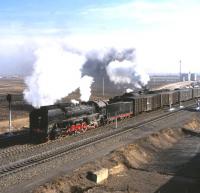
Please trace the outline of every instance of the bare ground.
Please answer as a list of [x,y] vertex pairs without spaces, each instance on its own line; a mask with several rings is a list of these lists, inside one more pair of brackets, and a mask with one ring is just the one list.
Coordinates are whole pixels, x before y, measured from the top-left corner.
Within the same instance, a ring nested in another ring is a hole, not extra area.
[[0,94],[6,94],[10,93],[11,94],[22,93],[25,88],[25,86],[24,82],[22,78],[17,77],[15,78],[1,78],[0,81]]
[[[172,193],[183,192],[191,193],[199,192],[200,171],[199,166],[200,160],[198,155],[200,154],[199,146],[200,118],[195,117],[195,118],[184,126],[187,132],[186,132],[180,128],[176,129],[170,128],[166,129],[159,133],[156,133],[148,137],[140,139],[136,142],[113,152],[107,156],[94,162],[87,164],[67,175],[59,177],[52,181],[41,186],[33,191],[36,193],[55,193],[59,192],[74,193],[109,193],[107,192],[120,193],[124,192],[131,193],[157,193],[168,192]],[[0,94],[15,93],[21,93],[25,87],[23,81],[18,79],[4,80],[1,79],[0,86]],[[87,171],[96,170],[101,167],[105,167],[109,168],[109,178],[101,184],[96,184],[87,179]],[[16,108],[13,112],[13,128],[16,129],[28,125],[28,109]],[[8,112],[6,104],[0,104],[0,132],[6,132],[8,123]],[[100,93],[93,93],[92,99],[97,99],[102,97]],[[78,91],[71,94],[69,98],[78,98],[79,96]],[[103,98],[106,98],[112,96],[112,90]]]
[[[29,118],[27,117],[23,118],[17,118],[12,121],[12,131],[16,131],[20,130],[25,127],[28,127],[29,125]],[[5,121],[0,121],[0,125],[1,131],[0,129],[0,134],[6,132],[8,132],[8,124],[9,124],[8,120],[3,120]]]
[[[200,143],[199,141],[200,123],[199,119],[194,118],[191,122],[187,123],[183,128],[170,128],[164,129],[147,137],[142,138],[131,144],[117,150],[106,156],[91,163],[87,164],[76,170],[71,174],[65,176],[59,177],[53,181],[45,184],[34,191],[34,193],[56,193],[60,192],[67,193],[109,193],[107,192],[118,193],[124,192],[131,193],[158,193],[167,192],[172,193],[183,192],[192,193],[199,192],[200,186],[200,168],[199,164],[200,160]],[[87,179],[87,175],[88,171],[94,171],[106,166],[109,170],[109,178],[102,183],[97,184]]]

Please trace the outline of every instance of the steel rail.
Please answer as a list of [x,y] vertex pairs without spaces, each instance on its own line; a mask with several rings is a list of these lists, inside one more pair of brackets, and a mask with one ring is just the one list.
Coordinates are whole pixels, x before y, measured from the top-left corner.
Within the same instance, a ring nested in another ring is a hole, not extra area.
[[53,150],[50,150],[37,155],[32,156],[28,158],[17,161],[0,167],[0,178],[1,178],[10,174],[13,174],[23,170],[40,164],[62,156],[73,152],[83,148],[106,140],[132,131],[136,129],[138,129],[148,124],[154,123],[164,119],[168,117],[170,117],[177,113],[182,111],[189,107],[193,106],[195,105],[189,105],[187,107],[173,111],[155,118],[153,118],[147,121],[133,125],[129,125],[118,129],[111,130],[105,133],[104,133],[84,139],[83,140],[59,147]]

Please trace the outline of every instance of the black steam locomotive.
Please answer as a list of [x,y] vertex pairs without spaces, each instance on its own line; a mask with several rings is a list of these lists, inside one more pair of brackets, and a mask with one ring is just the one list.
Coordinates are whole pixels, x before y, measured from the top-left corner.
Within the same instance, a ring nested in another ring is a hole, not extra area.
[[85,131],[89,129],[95,128],[100,126],[114,121],[117,119],[122,119],[134,116],[143,112],[147,112],[161,108],[165,106],[169,106],[189,100],[200,97],[200,88],[188,88],[190,89],[185,89],[169,91],[162,91],[139,93],[126,93],[120,96],[116,96],[108,101],[91,101],[87,102],[77,105],[70,103],[65,103],[47,106],[44,106],[39,109],[34,109],[30,114],[30,133],[31,137],[42,140],[55,139],[63,135],[67,135]]

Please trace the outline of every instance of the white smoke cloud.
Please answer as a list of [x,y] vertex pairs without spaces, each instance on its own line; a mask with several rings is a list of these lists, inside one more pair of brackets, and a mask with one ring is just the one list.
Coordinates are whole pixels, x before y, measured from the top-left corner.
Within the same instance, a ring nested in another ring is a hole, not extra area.
[[132,79],[132,74],[135,68],[135,67],[134,63],[124,60],[126,61],[119,62],[121,61],[114,61],[110,62],[108,66],[106,67],[107,73],[109,76],[110,80],[114,82],[115,84],[122,83],[122,84],[126,83],[130,84]]
[[84,99],[88,98],[88,95],[86,98],[86,94],[91,94],[87,91],[90,90],[87,86],[91,86],[91,77],[82,78],[81,69],[86,60],[84,56],[79,54],[70,52],[71,51],[66,51],[58,44],[53,44],[51,45],[45,46],[38,49],[35,54],[37,59],[34,65],[34,69],[32,75],[26,78],[26,83],[28,87],[24,92],[25,95],[25,99],[35,107],[39,107],[41,106],[54,104],[58,100],[67,95],[81,86],[83,88],[83,81],[84,83],[84,87],[86,92],[82,89],[81,90],[83,94]]
[[139,78],[139,82],[143,85],[146,85],[150,79],[149,75],[145,72],[143,68],[142,68],[138,65],[137,64],[135,70],[136,76],[140,77]]
[[91,94],[91,86],[93,82],[93,78],[89,76],[83,76],[85,77],[81,78],[80,90],[81,96],[81,100],[84,101],[88,101]]
[[137,87],[141,87],[139,86],[144,85],[148,84],[149,78],[148,74],[144,73],[136,64],[135,62],[126,60],[120,61],[116,60],[111,62],[110,62],[106,68],[106,71],[111,81],[115,83],[116,84],[132,84]]
[[71,102],[72,103],[76,105],[79,104],[79,101],[75,100],[76,99],[72,99]]
[[133,92],[133,89],[129,88],[127,88],[126,90],[126,94],[127,93]]
[[[106,73],[106,66],[111,64],[109,63],[115,60],[119,62],[124,61],[134,61],[135,55],[135,49],[128,46],[121,46],[113,44],[105,46],[97,44],[91,46],[89,39],[87,39],[88,43],[83,44],[79,42],[79,44],[74,43],[73,37],[70,43],[71,36],[67,39],[48,37],[37,37],[32,39],[24,38],[18,40],[14,39],[3,41],[1,40],[0,52],[1,50],[0,59],[1,57],[0,66],[0,75],[21,75],[26,76],[25,82],[28,88],[24,92],[26,101],[36,107],[53,104],[58,100],[66,96],[78,88],[80,88],[81,96],[81,100],[87,101],[89,99],[91,92],[91,85],[96,77],[101,77]],[[130,75],[125,76],[126,70],[123,68],[124,76],[120,78],[116,77],[113,79],[118,79],[118,83],[132,82]],[[114,76],[111,69],[110,75]],[[85,69],[85,64],[87,64]],[[135,68],[137,68],[136,64]]]

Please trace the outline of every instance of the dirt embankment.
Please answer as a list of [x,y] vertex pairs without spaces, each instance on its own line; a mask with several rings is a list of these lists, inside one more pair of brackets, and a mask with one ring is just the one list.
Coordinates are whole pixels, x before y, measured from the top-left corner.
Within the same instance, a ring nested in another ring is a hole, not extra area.
[[200,133],[200,117],[195,117],[197,118],[193,118],[193,120],[187,124],[184,125],[184,128],[188,130],[194,131],[195,132]]
[[137,142],[128,146],[116,151],[112,154],[112,159],[118,162],[122,162],[127,168],[138,168],[142,166],[140,165],[147,164],[152,160],[158,152],[168,148],[172,147],[174,143],[175,143],[179,140],[185,135],[182,130],[183,129],[174,129],[176,130],[170,129],[165,129],[158,133],[152,134],[151,136],[144,138],[141,139]]
[[[33,192],[36,193],[56,193],[60,192],[73,193],[109,193],[107,192],[118,193],[124,192],[131,193],[139,193],[134,183],[134,176],[132,173],[135,169],[142,168],[143,165],[147,165],[152,161],[153,161],[158,153],[170,148],[174,146],[178,141],[182,139],[187,135],[183,129],[178,128],[174,129],[168,128],[144,138],[139,139],[134,143],[110,153],[110,154],[103,158],[92,163],[87,164],[80,168],[74,171],[71,175],[60,177],[56,179],[52,182],[47,183]],[[87,179],[87,171],[94,171],[103,167],[109,168],[109,175],[108,179],[98,185],[91,181]],[[145,186],[146,181],[142,181],[152,177],[148,176],[148,178],[141,175],[138,175],[142,178],[139,186]],[[154,174],[153,177],[159,179],[159,174]]]

